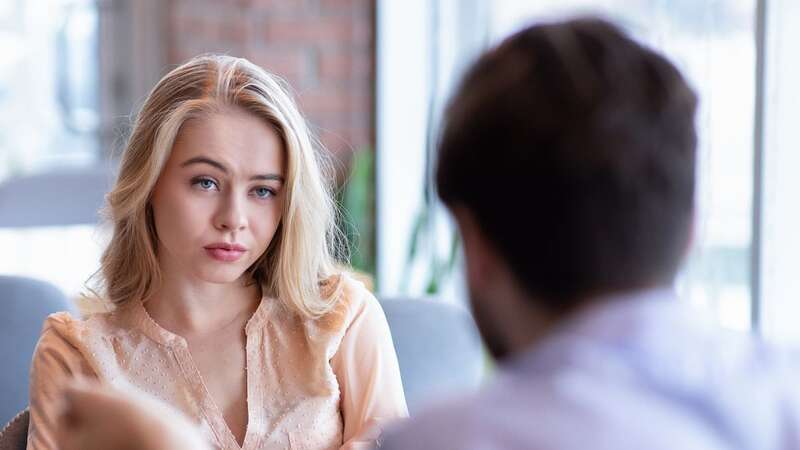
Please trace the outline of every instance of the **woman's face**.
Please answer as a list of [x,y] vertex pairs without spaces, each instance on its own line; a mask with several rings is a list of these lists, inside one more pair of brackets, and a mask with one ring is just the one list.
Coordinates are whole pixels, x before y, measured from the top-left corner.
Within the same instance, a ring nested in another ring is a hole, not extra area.
[[151,201],[158,238],[158,260],[166,277],[178,276],[214,283],[229,283],[237,280],[267,249],[281,220],[284,198],[283,194],[285,157],[280,138],[271,126],[248,112],[234,108],[185,122],[177,136],[170,155],[156,184]]

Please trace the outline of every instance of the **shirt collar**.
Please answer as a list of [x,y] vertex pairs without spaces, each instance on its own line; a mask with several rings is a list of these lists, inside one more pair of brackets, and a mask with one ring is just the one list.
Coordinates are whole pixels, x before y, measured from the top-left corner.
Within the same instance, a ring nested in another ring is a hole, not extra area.
[[565,349],[581,346],[590,347],[600,347],[622,349],[636,346],[647,347],[654,351],[672,344],[676,338],[680,338],[681,332],[691,322],[701,322],[705,320],[699,312],[688,310],[688,306],[682,302],[672,288],[653,288],[648,289],[604,296],[593,299],[590,304],[573,315],[566,318],[541,339],[510,359],[506,366],[507,370],[529,369],[535,366],[549,365],[568,356],[564,354]]

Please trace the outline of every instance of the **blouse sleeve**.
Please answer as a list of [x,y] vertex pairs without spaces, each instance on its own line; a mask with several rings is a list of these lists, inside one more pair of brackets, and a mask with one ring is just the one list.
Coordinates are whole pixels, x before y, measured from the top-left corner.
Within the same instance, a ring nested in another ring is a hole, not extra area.
[[383,426],[392,420],[407,417],[408,413],[403,390],[398,362],[387,321],[378,301],[367,291],[362,291],[365,298],[358,308],[331,363],[340,387],[341,409],[344,425],[342,450],[365,448],[371,448],[380,436]]
[[35,350],[32,361],[30,381],[30,417],[27,446],[27,450],[54,450],[58,448],[55,434],[58,425],[62,389],[67,381],[77,376],[83,376],[92,378],[96,376],[78,350],[63,337],[52,325],[63,318],[56,316],[51,316],[47,320]]

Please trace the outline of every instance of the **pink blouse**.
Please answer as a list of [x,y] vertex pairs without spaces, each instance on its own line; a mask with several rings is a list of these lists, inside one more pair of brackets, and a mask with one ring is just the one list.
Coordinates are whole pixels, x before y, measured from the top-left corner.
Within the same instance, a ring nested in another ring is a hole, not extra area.
[[[361,283],[344,276],[344,298],[334,311],[318,320],[304,320],[289,312],[277,300],[265,297],[246,326],[247,392],[248,422],[242,449],[352,449],[370,447],[378,437],[385,421],[408,416],[396,355],[387,322],[378,302]],[[134,386],[176,407],[200,426],[208,441],[220,449],[231,450],[240,448],[225,421],[222,412],[212,399],[191,356],[185,339],[162,328],[152,320],[139,301],[109,313],[93,315],[83,320],[75,319],[66,313],[53,314],[46,321],[32,361],[28,450],[58,449],[55,436],[61,387],[66,380],[79,374],[121,387]]]

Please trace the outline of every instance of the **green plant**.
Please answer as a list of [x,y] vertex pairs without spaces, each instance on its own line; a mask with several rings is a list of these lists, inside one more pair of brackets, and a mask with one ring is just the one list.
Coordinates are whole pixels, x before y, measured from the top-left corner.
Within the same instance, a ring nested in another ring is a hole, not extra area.
[[[444,282],[452,275],[458,255],[460,243],[457,233],[453,232],[447,233],[443,238],[449,238],[449,246],[446,254],[442,255],[437,245],[439,234],[433,211],[436,205],[425,200],[422,204],[415,221],[409,243],[409,249],[403,277],[404,280],[410,280],[413,267],[416,261],[424,261],[426,271],[424,289],[424,294],[431,295],[439,293]],[[406,282],[403,289],[408,293],[410,283]]]
[[342,213],[340,225],[346,237],[350,256],[350,265],[355,269],[375,277],[375,187],[374,164],[374,151],[369,148],[363,148],[353,153],[350,175],[339,193],[339,202],[341,206]]

